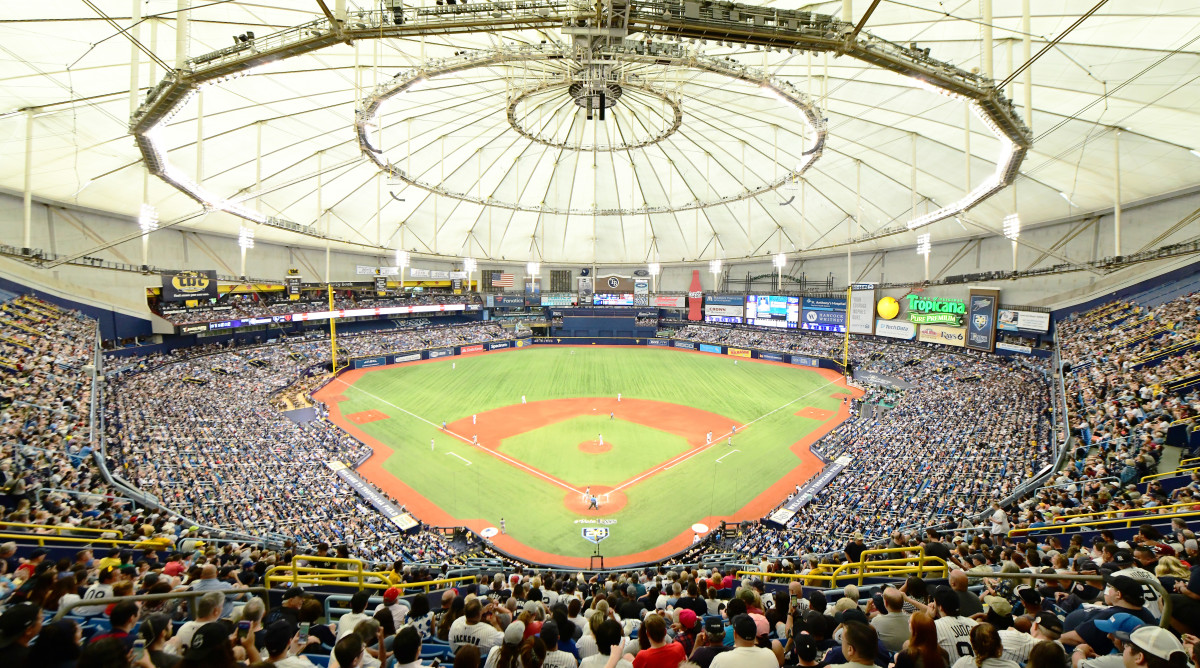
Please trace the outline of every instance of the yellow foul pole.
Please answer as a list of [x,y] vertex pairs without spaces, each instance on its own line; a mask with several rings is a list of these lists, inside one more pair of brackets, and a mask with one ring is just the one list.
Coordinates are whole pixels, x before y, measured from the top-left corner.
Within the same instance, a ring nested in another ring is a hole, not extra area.
[[[338,352],[336,340],[336,319],[331,315],[329,320],[331,348],[331,370],[336,373],[338,369]],[[333,312],[335,309],[334,295],[331,285],[327,286],[329,311]]]
[[843,373],[845,374],[848,369],[848,360],[849,338],[850,306],[852,287],[848,286],[846,300],[846,310],[844,322],[845,324],[845,329],[843,363]]

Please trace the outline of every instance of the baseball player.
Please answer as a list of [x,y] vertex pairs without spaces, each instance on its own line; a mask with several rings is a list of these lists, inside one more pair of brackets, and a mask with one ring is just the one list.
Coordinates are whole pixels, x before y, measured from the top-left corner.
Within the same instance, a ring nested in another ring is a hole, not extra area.
[[435,450],[435,439],[431,439],[431,452]]

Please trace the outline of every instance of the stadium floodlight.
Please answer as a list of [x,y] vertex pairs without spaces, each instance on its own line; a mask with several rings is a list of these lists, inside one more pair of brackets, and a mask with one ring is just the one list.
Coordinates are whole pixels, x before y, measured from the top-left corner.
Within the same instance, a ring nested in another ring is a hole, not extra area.
[[144,202],[141,206],[138,222],[139,227],[144,235],[158,229],[159,220],[157,211],[155,207]]
[[241,228],[238,237],[238,246],[244,250],[252,249],[254,246],[254,238],[255,234],[253,229],[249,228]]
[[540,274],[540,262],[527,262],[526,271],[527,275],[536,275]]
[[720,259],[714,259],[709,261],[709,271],[714,274],[717,274],[721,273],[722,263]]
[[787,263],[787,256],[783,253],[779,253],[774,257],[773,262],[774,268],[781,269],[785,267]]
[[469,257],[463,259],[463,270],[469,273],[471,273],[475,271],[477,267],[476,259]]
[[408,266],[410,258],[408,251],[400,250],[399,249],[395,251],[395,262],[397,266],[403,268]]
[[652,262],[648,264],[648,272],[653,276],[658,276],[661,272],[661,267],[660,263],[656,262]]
[[1059,194],[1071,207],[1078,208],[1078,206],[1072,200],[1069,194],[1065,193],[1067,192],[1060,191]]
[[931,252],[931,235],[928,233],[924,234],[918,235],[917,240],[917,254],[928,257]]
[[1003,221],[1003,233],[1006,238],[1015,242],[1019,237],[1020,231],[1020,219],[1018,214],[1014,213],[1005,217]]

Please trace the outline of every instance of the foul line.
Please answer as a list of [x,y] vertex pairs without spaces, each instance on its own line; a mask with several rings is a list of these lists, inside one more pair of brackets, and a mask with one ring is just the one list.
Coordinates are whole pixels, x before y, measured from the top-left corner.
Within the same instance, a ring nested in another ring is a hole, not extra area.
[[737,449],[734,449],[717,459],[714,463],[719,463],[726,457],[734,453],[739,452],[741,451]]
[[[339,378],[336,378],[332,381],[340,383],[348,389],[352,389],[371,397],[431,426],[440,431],[451,435],[461,440],[469,446],[475,447],[471,439],[456,433],[446,430],[442,430],[441,426],[372,393],[357,387]],[[519,461],[510,458],[497,451],[486,448],[478,448],[510,464],[575,493],[582,492],[548,475],[530,467]]]
[[445,453],[449,456],[453,456],[461,460],[466,463],[467,467],[471,465],[471,462],[453,452],[447,452],[449,453]]
[[[732,435],[732,431],[721,435],[703,447],[688,451],[614,488],[611,492],[616,492],[654,474],[668,470],[709,449],[718,444],[720,440]],[[739,428],[743,429],[811,395],[837,383],[837,379],[826,383],[750,421]]]

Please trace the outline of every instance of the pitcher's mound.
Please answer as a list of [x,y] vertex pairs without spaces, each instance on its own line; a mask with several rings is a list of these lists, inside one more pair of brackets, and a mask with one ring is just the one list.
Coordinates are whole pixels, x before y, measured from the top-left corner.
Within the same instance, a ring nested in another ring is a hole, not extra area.
[[607,452],[612,449],[611,443],[606,441],[602,445],[598,440],[584,441],[578,445],[578,449],[585,454],[598,454]]

